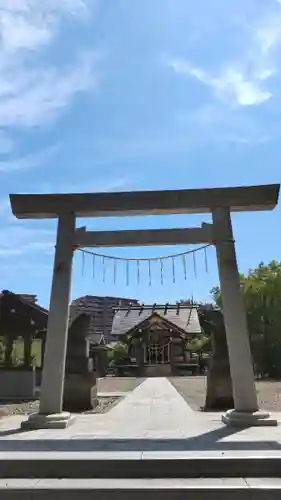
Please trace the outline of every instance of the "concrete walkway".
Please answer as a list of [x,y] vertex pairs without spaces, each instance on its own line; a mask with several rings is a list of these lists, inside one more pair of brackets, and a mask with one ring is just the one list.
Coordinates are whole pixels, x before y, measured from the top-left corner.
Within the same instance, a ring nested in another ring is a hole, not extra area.
[[105,416],[113,433],[121,434],[125,436],[129,435],[137,437],[144,437],[157,436],[182,437],[181,430],[186,424],[186,422],[194,417],[193,411],[174,387],[167,378],[148,378],[108,413]]

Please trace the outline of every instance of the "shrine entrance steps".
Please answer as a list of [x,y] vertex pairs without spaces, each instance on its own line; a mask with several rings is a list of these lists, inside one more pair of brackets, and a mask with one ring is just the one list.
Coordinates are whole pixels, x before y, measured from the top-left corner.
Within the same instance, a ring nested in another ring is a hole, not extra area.
[[170,363],[166,363],[168,364],[157,364],[145,365],[143,368],[143,375],[148,378],[151,377],[170,377],[172,373]]
[[176,459],[164,453],[157,458],[136,459],[126,453],[119,452],[119,458],[111,452],[113,456],[88,452],[75,457],[69,455],[62,457],[61,452],[56,456],[47,456],[36,459],[8,459],[5,466],[0,461],[1,477],[5,471],[5,478],[0,479],[0,500],[75,500],[107,500],[111,497],[120,500],[142,499],[147,500],[207,500],[231,500],[235,499],[260,500],[281,500],[280,459],[273,459],[248,457],[226,458],[228,459],[180,457],[178,452]]

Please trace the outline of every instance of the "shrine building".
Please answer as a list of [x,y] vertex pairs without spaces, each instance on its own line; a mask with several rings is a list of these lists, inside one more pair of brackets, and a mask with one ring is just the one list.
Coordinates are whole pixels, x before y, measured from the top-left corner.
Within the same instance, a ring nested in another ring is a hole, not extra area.
[[199,320],[197,306],[189,305],[179,303],[175,305],[134,305],[117,309],[114,315],[111,336],[117,341],[121,341],[128,345],[128,356],[127,361],[128,367],[138,375],[149,376],[159,376],[176,374],[188,368],[191,364],[191,356],[187,348],[188,343],[202,332]]

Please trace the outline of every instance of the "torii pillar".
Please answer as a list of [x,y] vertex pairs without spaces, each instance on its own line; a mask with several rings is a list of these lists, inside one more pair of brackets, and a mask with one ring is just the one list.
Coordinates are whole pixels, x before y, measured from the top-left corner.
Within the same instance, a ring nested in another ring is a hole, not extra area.
[[72,213],[59,216],[58,220],[56,246],[54,262],[52,286],[48,319],[43,368],[39,412],[38,414],[31,414],[28,420],[22,424],[23,428],[33,429],[42,428],[64,428],[68,426],[72,419],[70,413],[62,411],[66,355],[68,331],[69,307],[71,288],[72,266],[74,246],[75,226],[75,215]]
[[230,363],[230,370],[232,382],[234,403],[235,409],[227,411],[222,418],[224,423],[236,426],[277,425],[277,420],[270,418],[270,413],[258,410],[258,405],[253,367],[247,323],[246,313],[241,289],[234,242],[233,235],[230,211],[228,207],[219,207],[212,210],[214,233],[221,293],[224,319]]
[[[31,416],[24,426],[29,428],[66,427],[71,421],[71,415],[62,411],[62,406],[67,338],[73,249],[80,246],[118,246],[201,243],[214,243],[216,247],[231,374],[235,409],[222,416],[223,423],[234,426],[277,425],[277,421],[271,418],[269,414],[258,409],[246,316],[240,286],[230,215],[232,211],[272,210],[277,205],[280,185],[248,186],[247,187],[137,192],[87,194],[39,195],[10,195],[13,214],[19,218],[58,218],[58,227],[51,296],[39,413]],[[183,229],[103,232],[91,232],[75,230],[75,217],[86,217],[133,216],[131,215],[206,213],[212,212],[213,225],[203,224],[201,228]]]

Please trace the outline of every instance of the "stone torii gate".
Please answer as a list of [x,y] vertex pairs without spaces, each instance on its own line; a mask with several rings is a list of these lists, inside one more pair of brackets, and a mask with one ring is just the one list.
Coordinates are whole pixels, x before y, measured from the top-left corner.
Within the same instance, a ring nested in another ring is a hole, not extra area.
[[[231,425],[278,425],[267,412],[259,410],[257,401],[246,317],[240,286],[231,219],[231,211],[247,211],[272,210],[277,205],[280,185],[265,185],[259,186],[157,191],[86,194],[55,194],[39,195],[11,194],[10,199],[13,214],[20,219],[38,219],[57,218],[58,222],[56,246],[47,333],[39,413],[31,416],[26,424],[31,428],[64,428],[73,420],[70,414],[62,411],[66,350],[73,255],[76,248],[83,247],[161,245],[211,243],[215,245],[216,251],[230,364],[235,409],[227,412],[222,418],[224,423]],[[189,214],[192,213],[212,213],[213,224],[203,224],[198,228],[98,232],[88,231],[84,228],[76,229],[76,217],[105,217],[160,214]]]

